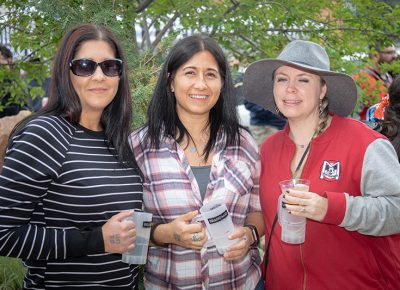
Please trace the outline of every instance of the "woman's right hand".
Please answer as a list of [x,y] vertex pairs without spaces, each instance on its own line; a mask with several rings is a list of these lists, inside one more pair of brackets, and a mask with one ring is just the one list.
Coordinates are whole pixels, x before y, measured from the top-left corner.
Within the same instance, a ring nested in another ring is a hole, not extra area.
[[202,223],[199,222],[191,223],[194,218],[198,215],[198,210],[189,212],[176,218],[176,219],[171,222],[167,224],[162,224],[157,227],[154,234],[154,237],[158,243],[168,244],[169,243],[175,244],[185,248],[197,249],[201,249],[208,239],[205,228]]
[[132,211],[123,211],[111,217],[102,227],[102,232],[104,243],[104,247],[106,252],[111,253],[121,253],[131,251],[134,249],[134,245],[136,238],[136,234],[135,225],[132,220],[125,220],[135,213]]

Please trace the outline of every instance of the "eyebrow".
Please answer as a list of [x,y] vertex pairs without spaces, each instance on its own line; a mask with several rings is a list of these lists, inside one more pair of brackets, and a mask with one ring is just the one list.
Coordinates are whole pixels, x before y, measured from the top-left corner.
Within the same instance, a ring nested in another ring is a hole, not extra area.
[[[313,74],[305,72],[303,73],[302,73],[298,75],[295,76],[301,76],[299,77],[306,76],[311,77]],[[289,74],[287,74],[283,72],[277,72],[276,75],[280,75],[279,74],[287,76]]]
[[[183,70],[190,69],[192,69],[197,70],[198,68],[199,67],[191,66],[186,66],[188,67],[184,67]],[[219,74],[219,70],[214,68],[210,68],[212,67],[208,68],[205,70],[210,71],[210,70],[213,71],[218,72]]]

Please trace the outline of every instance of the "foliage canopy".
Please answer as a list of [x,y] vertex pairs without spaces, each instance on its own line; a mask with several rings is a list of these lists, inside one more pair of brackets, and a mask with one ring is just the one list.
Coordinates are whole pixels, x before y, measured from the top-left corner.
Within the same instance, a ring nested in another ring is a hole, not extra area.
[[[9,85],[3,85],[0,92],[11,91],[15,101],[22,102],[30,97],[44,93],[38,88],[29,88],[28,83],[34,78],[42,82],[49,73],[52,57],[59,41],[65,31],[78,23],[89,22],[106,25],[112,28],[123,42],[129,60],[130,76],[134,98],[136,116],[135,124],[139,125],[143,123],[148,100],[155,82],[159,66],[168,47],[176,38],[193,33],[202,32],[210,34],[226,49],[227,54],[238,59],[245,65],[255,60],[266,57],[275,57],[287,42],[296,38],[306,38],[320,43],[327,48],[332,61],[332,68],[350,73],[362,66],[368,58],[368,46],[377,42],[382,44],[397,43],[400,35],[400,7],[373,0],[285,0],[279,1],[229,0],[103,0],[0,0],[0,5],[3,9],[0,25],[0,29],[11,28],[11,45],[14,50],[19,51],[27,50],[29,54],[16,60],[13,72],[8,71],[2,66],[0,73],[0,82],[6,77],[15,80]],[[27,76],[24,80],[18,76],[21,69],[27,72]],[[36,58],[41,61],[33,64],[28,61]]]

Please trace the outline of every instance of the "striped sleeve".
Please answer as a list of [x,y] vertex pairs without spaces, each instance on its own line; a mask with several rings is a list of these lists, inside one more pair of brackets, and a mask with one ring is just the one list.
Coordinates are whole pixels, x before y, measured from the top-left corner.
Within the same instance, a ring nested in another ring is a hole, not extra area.
[[58,171],[61,167],[74,129],[66,122],[59,118],[42,116],[31,121],[25,127],[13,140],[6,152],[6,156],[0,178],[0,255],[29,259],[58,259],[67,257],[66,241],[69,235],[80,236],[79,231],[59,229],[49,228],[39,223],[34,223],[33,213],[37,212],[42,203],[42,199],[46,196],[47,190],[52,181],[58,176]]

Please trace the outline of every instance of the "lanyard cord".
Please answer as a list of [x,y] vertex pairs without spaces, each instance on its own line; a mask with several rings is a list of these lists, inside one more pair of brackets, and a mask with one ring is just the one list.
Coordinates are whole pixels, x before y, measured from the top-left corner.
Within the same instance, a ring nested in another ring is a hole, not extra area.
[[[266,281],[266,276],[268,264],[270,247],[271,246],[271,242],[272,234],[273,232],[278,219],[278,213],[276,213],[273,222],[269,237],[267,246],[265,251],[264,260],[264,269],[263,274],[264,281]],[[293,178],[295,178],[302,165],[304,161],[306,156],[310,149],[312,139],[311,139],[308,144],[306,149],[303,154],[293,174]]]

